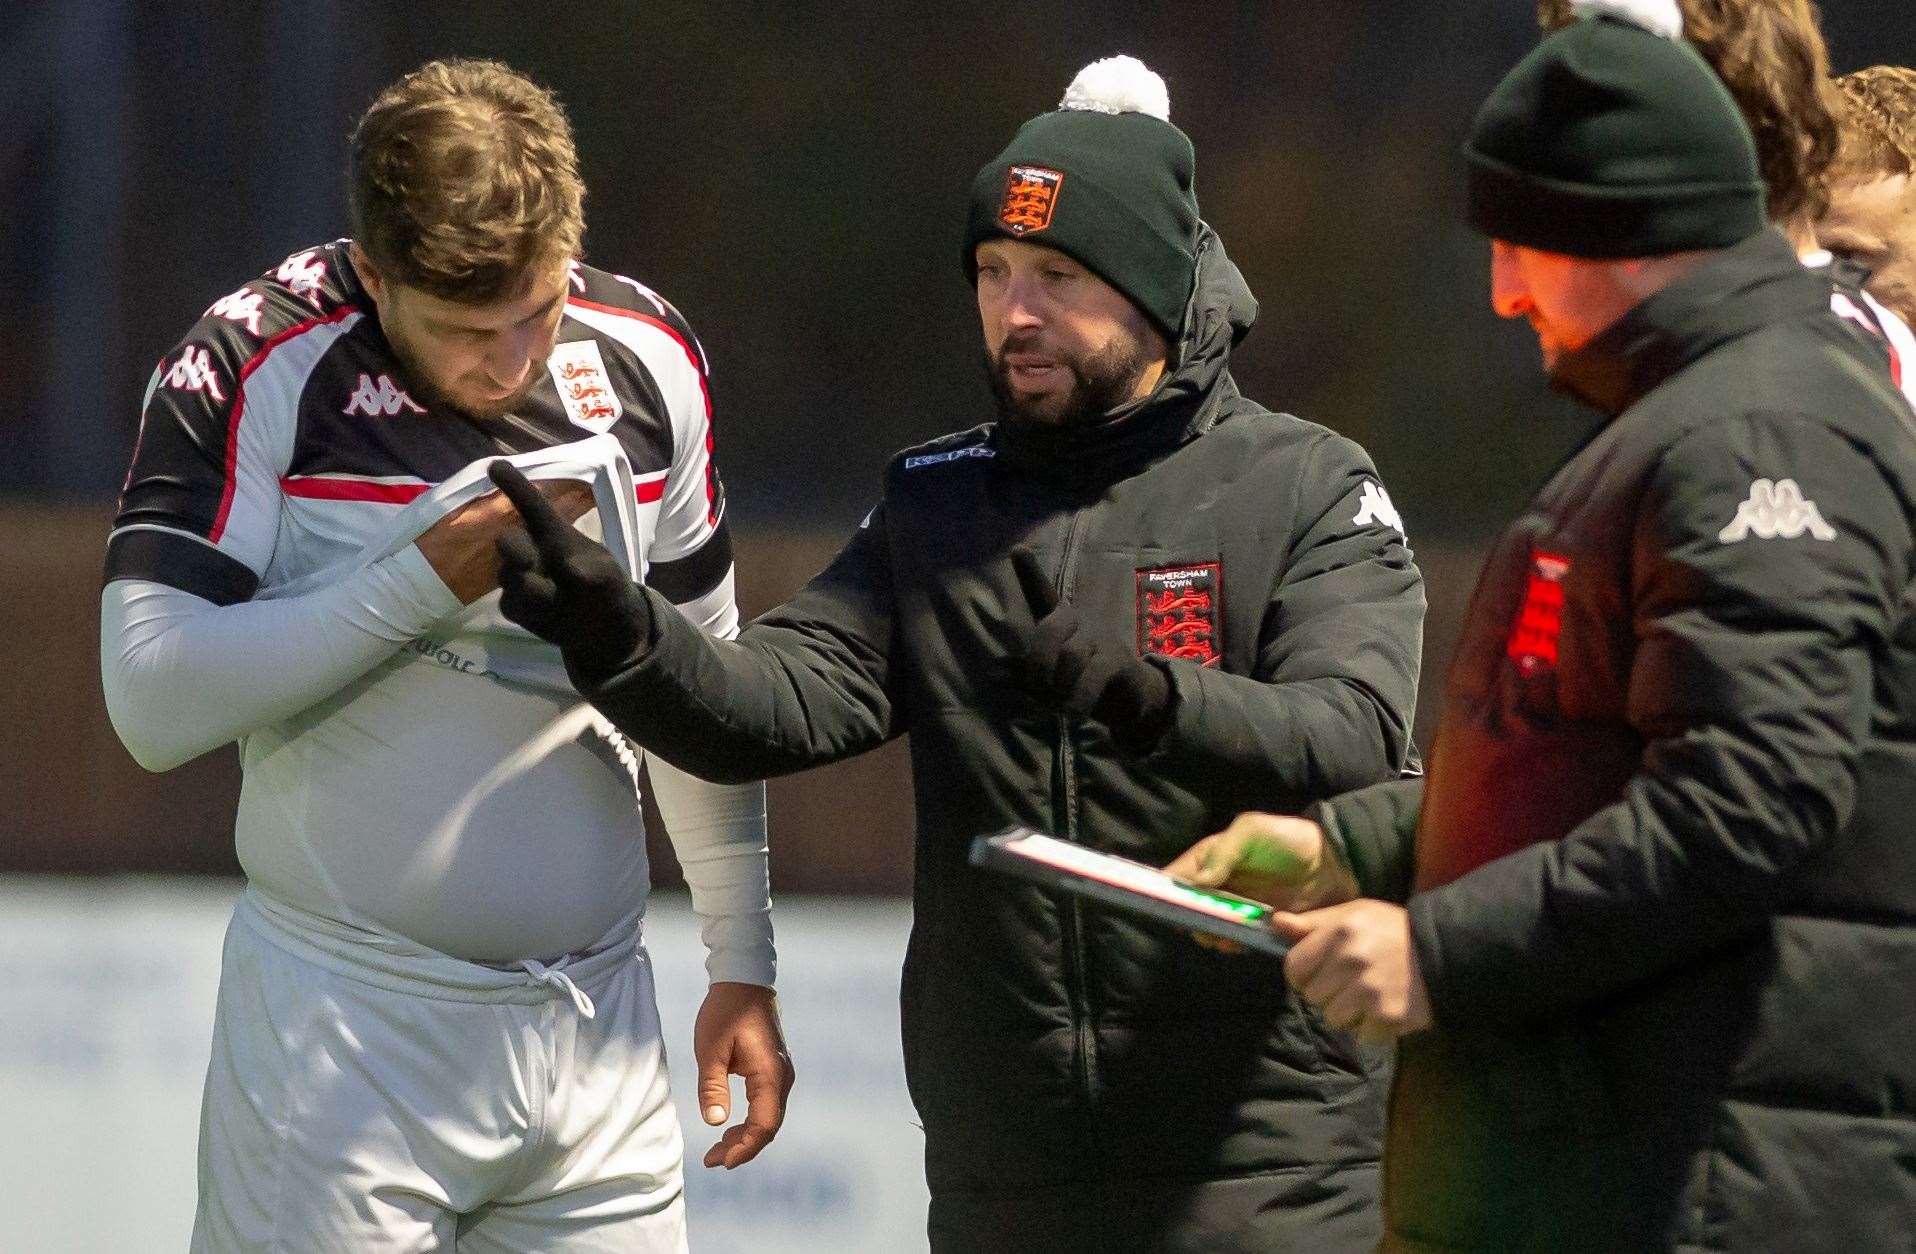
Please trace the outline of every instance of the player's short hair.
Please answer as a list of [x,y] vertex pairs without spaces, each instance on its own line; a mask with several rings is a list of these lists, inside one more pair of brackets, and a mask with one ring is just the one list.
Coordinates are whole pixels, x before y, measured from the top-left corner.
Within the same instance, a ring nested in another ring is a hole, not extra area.
[[1902,175],[1916,175],[1916,69],[1896,66],[1873,66],[1837,78],[1834,83],[1843,105],[1839,113],[1841,148],[1831,179],[1838,183],[1866,182]]
[[[1726,84],[1753,135],[1768,196],[1770,220],[1783,223],[1801,217],[1819,217],[1828,206],[1830,168],[1838,152],[1837,102],[1829,80],[1829,55],[1820,28],[1820,15],[1814,0],[1679,0],[1687,39]],[[1569,0],[1538,0],[1538,20],[1545,31],[1553,31],[1576,19]]]
[[427,63],[381,92],[359,122],[351,139],[349,174],[353,231],[358,243],[384,277],[449,300],[477,305],[518,295],[543,266],[578,256],[584,230],[582,186],[570,123],[552,92],[494,60],[444,59]]

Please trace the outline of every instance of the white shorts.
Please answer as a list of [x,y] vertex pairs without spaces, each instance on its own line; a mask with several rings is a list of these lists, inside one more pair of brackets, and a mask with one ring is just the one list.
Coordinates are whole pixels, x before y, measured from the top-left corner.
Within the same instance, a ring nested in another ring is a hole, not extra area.
[[635,916],[585,956],[508,971],[471,963],[318,919],[248,889],[229,926],[201,1121],[198,1206],[192,1248],[196,1253],[383,1254],[418,1251],[682,1254],[686,1250],[680,1129],[670,1096],[651,973]]

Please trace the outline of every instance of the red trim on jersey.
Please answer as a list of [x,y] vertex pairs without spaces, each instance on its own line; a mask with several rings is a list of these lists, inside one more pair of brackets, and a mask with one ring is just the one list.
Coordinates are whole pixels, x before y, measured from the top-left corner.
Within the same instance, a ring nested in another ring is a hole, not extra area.
[[371,502],[406,505],[435,486],[428,483],[389,483],[347,478],[334,478],[323,476],[290,476],[279,479],[280,488],[285,495],[305,499]]
[[[1832,309],[1841,317],[1856,322],[1881,341],[1888,355],[1890,376],[1894,385],[1900,389],[1902,385],[1902,364],[1894,339],[1881,321],[1882,316],[1896,317],[1893,313],[1878,305],[1873,309],[1860,306],[1847,291],[1838,291],[1832,295]],[[1863,298],[1866,306],[1871,299],[1866,293]]]
[[713,411],[704,365],[697,350],[678,330],[662,319],[636,311],[605,304],[578,297],[568,297],[566,304],[643,322],[663,331],[679,344],[693,366],[700,383],[708,425]]
[[635,481],[635,493],[637,501],[642,504],[660,501],[664,495],[666,480],[666,475],[660,475],[654,478]]
[[266,340],[241,368],[237,377],[235,395],[229,422],[225,455],[225,478],[222,498],[208,537],[209,542],[217,544],[222,537],[229,515],[236,488],[239,429],[244,408],[246,381],[272,351],[281,345],[317,327],[338,322],[358,312],[357,306],[344,305],[330,313],[304,320]]

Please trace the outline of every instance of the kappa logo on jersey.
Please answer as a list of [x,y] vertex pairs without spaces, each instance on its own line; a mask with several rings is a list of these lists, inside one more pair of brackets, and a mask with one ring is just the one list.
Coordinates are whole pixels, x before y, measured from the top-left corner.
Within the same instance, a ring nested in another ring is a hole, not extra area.
[[243,288],[218,299],[206,312],[206,316],[216,316],[245,326],[249,333],[257,337],[260,333],[259,323],[263,299],[262,293]]
[[1034,166],[1013,166],[1009,172],[1007,186],[999,216],[1001,224],[1016,237],[1045,230],[1053,219],[1064,176],[1060,171]]
[[977,445],[939,453],[918,455],[906,458],[902,468],[908,470],[924,466],[933,465],[966,458],[995,458],[995,450],[986,445]]
[[1524,597],[1507,641],[1506,653],[1526,675],[1557,665],[1565,599],[1563,581],[1571,566],[1569,557],[1533,549]]
[[166,373],[164,381],[167,386],[181,391],[205,391],[213,400],[224,403],[227,399],[212,365],[209,353],[203,348],[188,346]]
[[276,270],[273,277],[287,286],[296,295],[306,299],[317,308],[321,305],[321,289],[326,277],[326,263],[317,257],[317,250],[308,250],[287,258]]
[[404,409],[423,414],[426,410],[414,401],[406,392],[395,385],[389,375],[382,373],[375,378],[361,372],[355,389],[343,410],[346,415],[361,414],[372,416],[394,416]]
[[1215,562],[1189,566],[1137,570],[1136,575],[1137,646],[1140,656],[1156,655],[1184,659],[1206,667],[1218,666],[1221,654],[1221,564]]
[[1823,518],[1815,503],[1805,498],[1796,482],[1788,478],[1774,481],[1760,477],[1752,483],[1748,498],[1741,503],[1733,520],[1718,533],[1718,540],[1725,544],[1739,542],[1753,534],[1762,539],[1780,538],[1794,539],[1807,532],[1814,540],[1833,541],[1837,533]]
[[1374,523],[1389,527],[1402,535],[1406,533],[1400,516],[1382,485],[1374,480],[1366,480],[1361,488],[1358,513],[1352,519],[1353,525],[1360,526]]
[[622,415],[622,405],[611,384],[597,342],[591,339],[558,344],[548,359],[547,368],[566,413],[573,423],[597,434],[605,433]]

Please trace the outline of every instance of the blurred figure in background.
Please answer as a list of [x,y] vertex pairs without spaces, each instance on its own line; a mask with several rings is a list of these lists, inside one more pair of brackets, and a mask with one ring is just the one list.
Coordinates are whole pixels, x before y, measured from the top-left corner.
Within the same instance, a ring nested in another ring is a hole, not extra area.
[[1831,309],[1828,287],[1766,223],[1756,149],[1721,81],[1687,48],[1674,3],[1598,1],[1519,64],[1488,98],[1467,145],[1472,223],[1492,237],[1493,305],[1533,325],[1551,381],[1610,418],[1540,492],[1489,555],[1447,683],[1430,776],[1339,796],[1297,818],[1246,816],[1168,869],[1304,909],[1276,922],[1294,942],[1285,976],[1336,1025],[1400,1044],[1386,1145],[1387,1251],[1889,1251],[1906,1249],[1916,1202],[1916,1018],[1916,863],[1907,820],[1916,803],[1916,441],[1871,334]]
[[[1916,323],[1916,70],[1898,66],[1874,66],[1838,78],[1835,84],[1842,98],[1840,154],[1832,174],[1830,205],[1817,227],[1822,243],[1834,253],[1869,269],[1868,291],[1908,323]],[[1916,355],[1913,351],[1904,362],[1906,386],[1916,386]]]
[[[684,1250],[681,1149],[640,923],[649,886],[634,753],[568,684],[556,651],[500,619],[495,535],[516,514],[493,492],[383,556],[400,508],[476,461],[611,434],[639,480],[639,550],[652,584],[703,630],[729,636],[738,623],[700,347],[677,312],[638,283],[579,265],[583,196],[569,123],[550,93],[496,62],[429,63],[380,95],[352,137],[352,239],[306,250],[215,303],[154,373],[106,562],[100,664],[113,725],[142,766],[162,771],[238,738],[244,771],[236,840],[248,883],[229,928],[202,1117],[196,1251]],[[729,1167],[750,1159],[776,1130],[790,1075],[775,1011],[762,786],[712,786],[653,761],[650,778],[705,925],[711,983],[694,1044],[709,1121],[724,1119],[728,1068],[745,1073],[751,1112],[705,1159]],[[590,493],[562,492],[557,506],[573,518],[590,508]]]
[[1375,1248],[1384,1057],[1327,1028],[1252,956],[1212,952],[1181,936],[972,868],[972,839],[1021,822],[1103,849],[1160,861],[1256,798],[1299,805],[1406,769],[1424,600],[1399,519],[1363,450],[1325,428],[1265,409],[1238,394],[1228,366],[1257,309],[1244,280],[1196,209],[1192,144],[1171,122],[1164,83],[1132,58],[1111,58],[1080,73],[1057,110],[1032,118],[974,180],[962,266],[974,285],[999,420],[904,452],[890,462],[881,499],[831,567],[728,644],[710,639],[561,520],[503,466],[532,534],[504,540],[504,612],[562,646],[574,681],[637,742],[704,776],[747,780],[844,759],[910,732],[917,821],[913,931],[901,989],[906,1074],[925,1129],[931,1244],[940,1251],[1340,1254]]
[[[1816,6],[1809,0],[1679,0],[1686,39],[1723,80],[1752,133],[1767,192],[1768,217],[1788,237],[1803,262],[1830,275],[1833,309],[1883,338],[1893,379],[1916,401],[1916,337],[1909,328],[1910,309],[1876,299],[1892,285],[1908,292],[1908,275],[1898,277],[1891,255],[1897,230],[1895,186],[1883,197],[1875,170],[1894,167],[1896,132],[1883,126],[1896,112],[1865,109],[1865,135],[1854,149],[1857,177],[1842,176],[1843,215],[1833,217],[1843,100],[1829,78],[1829,57]],[[1539,0],[1539,22],[1548,32],[1574,21],[1573,0]],[[1916,231],[1916,211],[1900,219],[1903,232]],[[1868,221],[1847,224],[1852,202]],[[1832,250],[1823,234],[1834,229],[1843,247]],[[1874,219],[1888,209],[1890,219]]]

